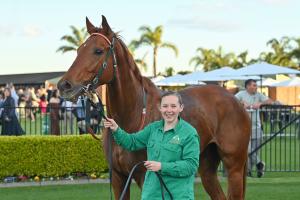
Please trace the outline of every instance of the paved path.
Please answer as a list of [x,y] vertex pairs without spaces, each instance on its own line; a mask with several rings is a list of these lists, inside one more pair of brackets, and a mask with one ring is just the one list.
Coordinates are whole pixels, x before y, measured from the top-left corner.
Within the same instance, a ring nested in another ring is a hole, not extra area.
[[[61,185],[68,185],[87,184],[92,184],[105,183],[109,183],[109,179],[76,179],[74,180],[64,180],[50,181],[32,182],[22,182],[4,183],[0,183],[0,188],[20,187],[25,187],[38,186],[42,186]],[[196,182],[201,182],[201,180],[198,176],[195,181]]]

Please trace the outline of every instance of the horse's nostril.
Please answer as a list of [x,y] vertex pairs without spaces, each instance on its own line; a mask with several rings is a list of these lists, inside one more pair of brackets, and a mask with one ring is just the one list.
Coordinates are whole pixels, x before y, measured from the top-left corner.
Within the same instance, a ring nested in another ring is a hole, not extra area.
[[59,91],[60,90],[67,90],[72,88],[72,84],[70,83],[66,80],[63,81],[58,84]]

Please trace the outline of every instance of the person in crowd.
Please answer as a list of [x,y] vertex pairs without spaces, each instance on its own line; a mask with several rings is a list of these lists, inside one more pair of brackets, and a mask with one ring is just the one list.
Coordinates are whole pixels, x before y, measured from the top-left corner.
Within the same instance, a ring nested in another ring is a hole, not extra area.
[[86,117],[85,113],[85,109],[86,105],[87,97],[84,97],[80,96],[77,101],[76,108],[76,112],[74,112],[77,119],[77,124],[79,131],[80,134],[82,134],[86,133],[85,116]]
[[[200,145],[200,140],[196,130],[187,122],[179,116],[183,109],[183,104],[180,95],[174,92],[168,92],[163,95],[162,96],[159,107],[163,120],[153,122],[148,125],[142,130],[136,133],[129,134],[118,126],[118,124],[112,119],[104,120],[104,127],[111,129],[114,138],[117,144],[130,151],[133,151],[147,148],[147,156],[148,160],[144,164],[147,170],[142,193],[142,199],[161,199],[161,191],[159,179],[157,177],[154,172],[159,172],[171,193],[177,199],[190,200],[194,199],[194,178],[199,165]],[[169,194],[165,192],[165,197]]]
[[53,90],[52,95],[52,96],[49,101],[50,115],[50,133],[54,135],[60,135],[60,128],[59,124],[60,118],[60,100],[58,90]]
[[3,107],[2,106],[4,102],[4,93],[1,89],[0,92],[0,125],[2,125],[2,117]]
[[50,86],[48,86],[47,90],[46,88],[47,98],[47,102],[49,102],[51,97],[52,97],[53,87],[51,84]]
[[4,91],[4,101],[2,104],[3,111],[2,112],[2,129],[1,134],[4,135],[20,135],[24,134],[24,132],[19,123],[18,119],[16,115],[15,106],[15,101],[11,93],[11,89],[7,87]]
[[48,134],[48,125],[47,108],[48,102],[46,101],[46,97],[44,93],[40,98],[39,105],[41,117],[42,123],[42,133],[44,134]]
[[14,100],[14,104],[16,109],[15,110],[16,116],[19,117],[18,112],[18,107],[19,97],[17,93],[13,84],[14,83],[10,83],[6,85],[8,86],[6,87],[10,88],[11,96]]
[[263,133],[261,125],[260,114],[259,110],[262,105],[272,104],[273,101],[261,93],[257,92],[257,85],[256,81],[252,79],[245,80],[245,88],[246,90],[238,92],[235,96],[242,104],[249,114],[251,119],[252,131],[248,152],[249,153],[253,152],[248,159],[248,176],[252,176],[252,169],[255,164],[257,171],[257,177],[262,177],[264,173],[265,163],[261,159],[257,147],[259,147],[262,142],[263,137]]
[[63,114],[63,125],[64,129],[63,130],[63,134],[73,134],[73,127],[74,119],[73,110],[76,105],[77,104],[73,104],[71,101],[63,100],[61,107],[62,108],[61,110]]

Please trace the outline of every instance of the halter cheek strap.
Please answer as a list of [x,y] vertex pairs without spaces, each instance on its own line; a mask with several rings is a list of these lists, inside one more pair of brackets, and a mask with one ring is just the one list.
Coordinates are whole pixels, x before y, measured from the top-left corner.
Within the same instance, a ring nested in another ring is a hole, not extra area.
[[115,53],[114,48],[115,40],[115,36],[113,36],[112,41],[112,42],[104,35],[100,33],[92,33],[90,37],[93,36],[99,36],[103,38],[109,45],[109,49],[106,54],[104,62],[103,62],[101,67],[100,67],[98,72],[92,81],[92,85],[91,83],[92,88],[96,89],[98,85],[99,81],[99,79],[102,75],[104,71],[107,67],[107,63],[110,56],[112,56],[113,60],[113,76],[109,83],[112,83],[116,77],[117,62]]

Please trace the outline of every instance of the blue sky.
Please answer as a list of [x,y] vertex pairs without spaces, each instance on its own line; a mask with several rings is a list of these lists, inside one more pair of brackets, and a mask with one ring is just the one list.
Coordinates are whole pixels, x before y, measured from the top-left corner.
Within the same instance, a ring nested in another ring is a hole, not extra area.
[[[179,49],[179,55],[177,59],[170,50],[160,50],[158,60],[158,70],[163,72],[165,67],[171,66],[177,70],[193,70],[193,66],[189,66],[189,59],[195,55],[195,50],[199,47],[216,48],[221,44],[226,53],[231,51],[239,53],[247,49],[251,57],[255,57],[262,51],[267,50],[266,43],[271,38],[279,38],[283,36],[300,37],[299,21],[300,17],[300,1],[292,0],[201,0],[194,1],[158,0],[147,1],[135,0],[127,1],[87,0],[83,1],[57,0],[46,1],[38,0],[2,0],[0,4],[1,19],[0,24],[0,74],[24,73],[67,70],[75,58],[76,53],[56,54],[56,49],[65,43],[60,40],[61,36],[70,32],[70,25],[81,27],[85,26],[85,19],[87,15],[94,25],[101,25],[101,15],[105,15],[110,25],[114,31],[120,31],[127,45],[131,40],[139,37],[138,28],[143,25],[155,26],[164,25],[164,40],[174,43]],[[151,48],[143,48],[138,51],[137,56],[142,56],[147,52],[148,65],[152,66]],[[150,66],[147,74],[152,74]]]

